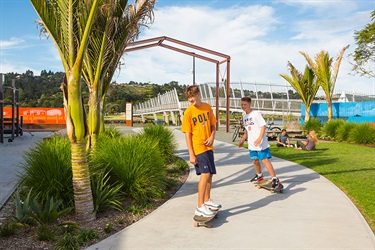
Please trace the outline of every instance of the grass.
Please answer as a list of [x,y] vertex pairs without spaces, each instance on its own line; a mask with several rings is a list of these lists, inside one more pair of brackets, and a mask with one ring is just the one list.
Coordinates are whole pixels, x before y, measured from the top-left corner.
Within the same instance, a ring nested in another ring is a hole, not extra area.
[[335,142],[320,142],[317,146],[317,150],[313,151],[303,151],[291,150],[283,148],[277,148],[276,145],[271,145],[271,151],[274,156],[302,165],[311,169],[328,179],[343,191],[352,201],[361,212],[370,226],[373,232],[375,232],[375,166],[374,162],[375,148],[366,146]]

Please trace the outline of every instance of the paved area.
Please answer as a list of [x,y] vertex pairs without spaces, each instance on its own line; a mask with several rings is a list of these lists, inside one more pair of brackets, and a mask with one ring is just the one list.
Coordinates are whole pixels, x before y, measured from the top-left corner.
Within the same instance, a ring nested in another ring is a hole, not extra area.
[[12,136],[7,134],[4,137],[4,143],[0,143],[0,208],[2,207],[17,187],[18,179],[19,166],[23,161],[22,157],[26,151],[36,143],[46,137],[52,136],[53,132],[28,132],[24,131],[23,136],[19,136],[15,138],[13,142],[8,142],[8,139]]
[[[154,212],[132,225],[100,242],[87,248],[88,250],[103,249],[257,249],[375,249],[375,239],[374,234],[358,210],[348,198],[338,188],[325,178],[305,167],[274,157],[272,161],[278,175],[286,188],[283,194],[272,194],[265,190],[257,188],[248,181],[254,174],[254,170],[249,161],[247,150],[238,148],[230,143],[224,142],[229,134],[218,134],[217,139],[225,138],[220,141],[216,140],[215,145],[216,150],[215,157],[218,173],[214,178],[212,197],[215,202],[221,203],[223,207],[219,212],[219,218],[212,220],[213,228],[194,228],[193,223],[193,216],[197,198],[197,178],[192,167],[188,180],[178,192],[168,201]],[[20,161],[20,155],[11,154],[10,146],[20,154],[25,146],[15,147],[21,140],[16,139],[13,145],[8,144],[0,145],[1,181],[1,199],[9,193],[2,192],[4,183],[11,185],[7,171],[14,172],[12,166]],[[178,143],[178,155],[187,161],[188,159],[184,136],[178,129],[174,129],[174,133]],[[36,135],[32,137],[25,132],[22,142],[30,146],[45,135]],[[136,132],[139,128],[133,128],[132,132]]]

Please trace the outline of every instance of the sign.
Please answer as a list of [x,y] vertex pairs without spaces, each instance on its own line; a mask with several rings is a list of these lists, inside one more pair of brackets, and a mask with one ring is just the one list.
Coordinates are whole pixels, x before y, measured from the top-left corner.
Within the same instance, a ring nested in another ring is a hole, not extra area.
[[127,102],[126,105],[126,126],[128,126],[132,127],[133,125],[133,109],[132,104],[131,102]]

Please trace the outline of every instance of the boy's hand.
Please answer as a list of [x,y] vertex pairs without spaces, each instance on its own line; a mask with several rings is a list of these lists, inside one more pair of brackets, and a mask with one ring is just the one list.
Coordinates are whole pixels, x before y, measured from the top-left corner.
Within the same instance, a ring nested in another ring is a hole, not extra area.
[[210,137],[208,139],[204,141],[204,145],[208,146],[212,146],[213,144],[214,139]]
[[190,163],[193,163],[191,164],[196,165],[198,163],[197,159],[195,155],[190,156],[190,160],[189,158]]

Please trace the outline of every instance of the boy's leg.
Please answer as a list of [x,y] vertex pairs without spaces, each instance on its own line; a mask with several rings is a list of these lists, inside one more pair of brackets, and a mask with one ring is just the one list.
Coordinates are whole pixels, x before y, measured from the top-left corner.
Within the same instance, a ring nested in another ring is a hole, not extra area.
[[[211,185],[210,180],[212,181],[212,175],[208,173],[202,173],[198,184],[198,207],[200,207],[204,204],[205,200],[207,201],[209,198]],[[208,199],[207,196],[207,194],[208,195]],[[205,199],[207,198],[207,200]]]
[[254,160],[253,162],[256,173],[259,175],[262,173],[261,170],[261,166],[259,160]]
[[262,162],[265,166],[271,177],[274,178],[276,176],[275,173],[272,163],[270,162],[268,158],[264,159],[263,158]]
[[212,179],[213,175],[211,174],[209,174],[209,177],[207,181],[206,186],[204,197],[204,202],[206,202],[210,200],[210,195],[212,184]]

